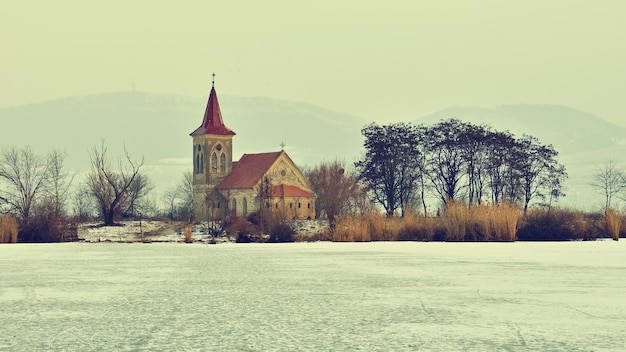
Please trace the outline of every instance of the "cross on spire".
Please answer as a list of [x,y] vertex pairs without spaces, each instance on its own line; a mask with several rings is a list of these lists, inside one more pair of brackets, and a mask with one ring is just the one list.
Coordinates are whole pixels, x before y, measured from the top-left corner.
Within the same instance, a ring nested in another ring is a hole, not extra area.
[[214,72],[212,74],[212,88],[214,88],[215,79],[215,75],[216,76]]
[[281,151],[284,151],[284,147],[287,146],[283,143],[285,142],[281,142],[280,147],[281,145]]

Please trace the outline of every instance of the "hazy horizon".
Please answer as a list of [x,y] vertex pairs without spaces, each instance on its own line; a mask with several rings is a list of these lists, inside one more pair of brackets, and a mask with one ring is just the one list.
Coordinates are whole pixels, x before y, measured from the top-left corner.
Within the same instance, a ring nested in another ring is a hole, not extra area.
[[487,0],[470,2],[450,1],[423,4],[394,0],[381,5],[327,1],[299,4],[277,0],[261,3],[237,2],[214,4],[191,0],[174,5],[144,1],[126,2],[116,0],[100,4],[89,4],[75,0],[62,0],[52,3],[12,2],[1,16],[0,30],[5,33],[0,107],[10,107],[73,96],[135,90],[150,93],[168,93],[190,96],[207,96],[211,83],[211,72],[217,73],[216,86],[220,94],[264,97],[309,103],[369,120],[386,121],[408,120],[452,106],[496,107],[501,105],[532,104],[562,105],[595,114],[608,121],[624,127],[622,98],[626,83],[626,50],[621,43],[626,24],[621,19],[626,3],[615,1],[593,3],[558,0],[549,2],[531,1],[520,3]]

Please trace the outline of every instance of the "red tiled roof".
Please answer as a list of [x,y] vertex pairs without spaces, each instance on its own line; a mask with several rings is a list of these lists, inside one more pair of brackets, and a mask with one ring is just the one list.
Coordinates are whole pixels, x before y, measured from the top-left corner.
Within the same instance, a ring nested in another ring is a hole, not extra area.
[[226,176],[224,180],[216,188],[253,188],[260,180],[278,158],[282,152],[270,152],[272,153],[250,154],[244,154],[238,162],[234,163],[233,168],[230,174]]
[[191,133],[192,136],[205,134],[226,135],[235,135],[235,132],[226,127],[222,119],[220,108],[214,86],[212,87],[202,123],[195,131]]
[[313,194],[295,186],[280,184],[282,185],[274,186],[272,188],[272,197],[280,198],[297,197],[305,197],[312,198]]

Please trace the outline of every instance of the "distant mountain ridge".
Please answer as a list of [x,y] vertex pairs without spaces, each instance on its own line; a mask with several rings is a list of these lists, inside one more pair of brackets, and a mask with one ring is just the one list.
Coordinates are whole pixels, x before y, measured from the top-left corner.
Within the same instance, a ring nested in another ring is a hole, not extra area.
[[[35,104],[0,109],[0,147],[29,145],[38,153],[45,153],[55,148],[67,151],[66,167],[81,173],[87,172],[90,168],[89,149],[100,144],[100,138],[104,139],[113,162],[122,153],[124,145],[135,159],[145,156],[145,169],[161,189],[179,181],[183,171],[191,169],[192,140],[189,134],[201,124],[208,97],[192,97],[169,94],[152,94],[137,92],[117,92],[64,98]],[[242,154],[278,151],[282,144],[295,162],[304,167],[312,166],[323,160],[344,160],[351,163],[362,147],[360,130],[366,122],[357,117],[328,110],[310,104],[257,97],[246,97],[222,95],[217,92],[225,124],[237,133],[233,140],[236,161]]]
[[554,105],[541,105],[520,104],[516,105],[505,105],[493,108],[459,107],[450,107],[412,121],[417,123],[433,124],[442,119],[447,119],[453,117],[476,124],[486,124],[500,131],[508,130],[520,137],[524,133],[532,135],[538,138],[544,143],[554,145],[561,154],[565,154],[607,148],[626,141],[626,128],[611,123],[593,114],[567,107]]
[[[124,144],[135,158],[145,156],[145,170],[161,190],[179,181],[182,172],[191,168],[191,139],[188,135],[201,124],[208,97],[193,97],[168,94],[152,94],[137,92],[119,92],[64,98],[40,103],[0,109],[0,147],[30,145],[36,152],[43,153],[55,148],[68,151],[67,168],[83,173],[89,170],[88,149],[100,144],[100,138],[104,138],[112,158],[120,156]],[[369,121],[352,115],[332,111],[312,104],[264,98],[223,95],[217,92],[225,124],[238,134],[234,137],[234,158],[238,159],[241,154],[277,151],[283,141],[286,145],[285,149],[296,163],[304,167],[317,165],[320,161],[337,159],[351,163],[363,152],[361,130]],[[610,159],[626,162],[626,128],[612,124],[592,114],[566,107],[550,105],[508,105],[494,108],[452,107],[409,121],[418,124],[433,124],[442,119],[456,118],[477,124],[487,124],[498,130],[509,130],[519,137],[524,133],[538,137],[543,143],[553,144],[560,154],[559,160],[566,166],[570,175],[568,200],[575,203],[593,196],[588,185],[594,166]]]

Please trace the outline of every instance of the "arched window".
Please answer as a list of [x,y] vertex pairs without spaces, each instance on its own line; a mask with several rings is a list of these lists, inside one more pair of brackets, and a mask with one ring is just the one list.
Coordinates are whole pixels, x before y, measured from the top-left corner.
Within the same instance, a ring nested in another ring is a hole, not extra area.
[[196,154],[196,159],[194,163],[194,171],[195,173],[199,173],[200,171],[200,155],[198,154]]
[[225,153],[222,153],[220,156],[220,171],[221,173],[225,173],[226,171],[226,157]]
[[248,211],[247,206],[248,208],[247,200],[245,197],[243,200],[243,207],[242,211],[243,209],[242,215],[247,215]]
[[236,215],[237,214],[236,209],[236,200],[234,197],[232,200],[231,209],[232,213]]
[[211,156],[211,169],[213,172],[217,172],[218,167],[217,162],[217,154],[214,152]]
[[200,153],[199,156],[200,157],[199,164],[199,173],[204,173],[204,158],[203,153]]

